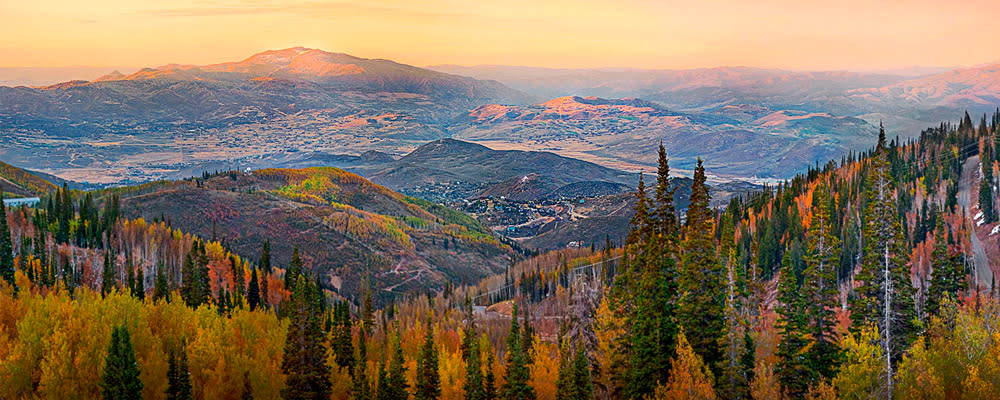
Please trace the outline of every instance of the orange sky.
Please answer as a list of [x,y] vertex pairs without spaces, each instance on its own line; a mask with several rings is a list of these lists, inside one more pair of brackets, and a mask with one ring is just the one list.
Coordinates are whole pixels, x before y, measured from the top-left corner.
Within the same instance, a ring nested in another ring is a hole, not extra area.
[[740,65],[794,69],[843,69],[868,70],[914,66],[971,65],[1000,60],[1000,0],[950,1],[862,0],[821,1],[803,0],[725,1],[619,0],[495,0],[479,2],[444,0],[370,0],[366,1],[194,0],[0,0],[0,66],[19,67],[83,65],[152,66],[173,62],[199,64],[238,60],[265,49],[306,46],[371,58],[386,58],[414,65],[453,64],[496,64],[568,67],[684,68],[729,65]]

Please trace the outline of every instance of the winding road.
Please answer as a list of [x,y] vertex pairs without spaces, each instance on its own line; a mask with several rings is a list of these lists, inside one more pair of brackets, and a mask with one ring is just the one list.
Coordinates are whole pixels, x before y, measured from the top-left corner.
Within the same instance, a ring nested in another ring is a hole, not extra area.
[[[979,156],[974,156],[967,159],[963,167],[962,175],[959,182],[958,205],[966,210],[967,217],[974,226],[971,198],[971,189],[972,183],[976,176],[979,165]],[[976,272],[979,283],[989,288],[992,283],[993,277],[987,256],[974,230],[972,230],[970,240],[972,249],[972,265]]]

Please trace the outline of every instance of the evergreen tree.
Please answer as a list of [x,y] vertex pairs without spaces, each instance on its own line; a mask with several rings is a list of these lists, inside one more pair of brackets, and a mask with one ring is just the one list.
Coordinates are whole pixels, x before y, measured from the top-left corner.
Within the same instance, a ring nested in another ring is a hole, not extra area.
[[730,399],[742,399],[748,397],[749,382],[745,378],[745,368],[741,361],[747,350],[743,336],[745,329],[737,294],[735,249],[729,248],[730,255],[727,264],[727,292],[725,312],[726,317],[726,336],[723,344],[725,359],[725,363],[721,369],[722,373],[719,380],[719,388],[723,397]]
[[293,248],[293,252],[291,261],[287,270],[285,274],[285,283],[286,287],[291,287],[297,278],[299,276],[303,276],[303,263],[300,257],[298,247],[296,244]]
[[112,254],[110,249],[104,252],[104,260],[102,276],[101,291],[102,297],[110,293],[116,287],[116,280]]
[[710,368],[717,368],[723,359],[720,344],[724,342],[725,330],[725,320],[724,307],[725,291],[723,282],[724,272],[716,253],[713,241],[714,217],[709,207],[710,197],[706,183],[705,171],[699,158],[694,175],[689,207],[686,216],[685,235],[682,244],[681,272],[679,289],[681,294],[678,303],[678,321],[687,331],[687,336],[692,347]]
[[367,335],[364,331],[364,324],[362,321],[360,328],[361,328],[358,337],[358,353],[357,362],[354,367],[354,371],[352,375],[352,383],[351,398],[354,400],[367,400],[371,399],[371,389],[368,378],[367,369],[367,348],[366,339]]
[[168,370],[167,374],[168,380],[167,398],[170,400],[188,400],[193,399],[193,393],[186,352],[186,347],[182,342],[181,349],[170,352],[168,360]]
[[812,343],[806,356],[812,370],[816,372],[824,379],[832,379],[836,371],[840,358],[840,352],[836,330],[837,324],[836,310],[838,306],[837,266],[840,264],[841,242],[834,233],[830,219],[828,190],[825,185],[820,184],[814,191],[814,209],[808,237],[808,249],[805,259],[806,267],[803,273],[803,283],[802,288],[807,308],[807,315],[810,325],[809,332],[812,338]]
[[390,391],[388,379],[388,375],[385,364],[382,364],[379,368],[377,379],[377,389],[375,393],[374,399],[379,400],[383,400],[388,399],[387,395]]
[[252,270],[249,285],[247,292],[247,299],[248,305],[251,311],[256,310],[260,305],[261,299],[259,282],[257,273],[257,269],[255,266]]
[[144,268],[141,266],[139,266],[136,273],[135,284],[132,290],[134,296],[135,296],[141,301],[145,299],[145,281]]
[[161,300],[169,302],[170,300],[170,294],[165,268],[161,263],[157,269],[157,274],[154,286],[153,297],[154,303]]
[[195,308],[200,305],[197,281],[197,270],[194,259],[191,254],[195,252],[195,248],[189,253],[185,257],[181,271],[181,286],[180,290],[181,296],[185,303],[190,307]]
[[438,368],[438,350],[434,340],[433,329],[430,318],[428,318],[424,343],[421,348],[417,362],[416,381],[414,397],[417,400],[436,400],[441,396],[440,375]]
[[404,357],[401,345],[401,338],[397,337],[393,342],[394,346],[393,354],[389,364],[387,378],[386,393],[379,392],[379,398],[387,400],[408,400],[408,395],[407,391],[409,386],[406,380],[406,373],[407,369],[404,365]]
[[321,320],[323,297],[321,290],[311,281],[302,276],[296,279],[289,306],[290,311],[288,332],[286,338],[284,357],[282,361],[282,370],[286,375],[286,388],[282,390],[282,397],[286,399],[325,399],[330,397],[332,386],[330,379],[330,367],[326,364],[328,354]]
[[997,221],[997,214],[994,208],[994,204],[996,200],[994,187],[993,170],[992,161],[984,157],[981,164],[982,179],[980,181],[980,187],[978,203],[979,208],[983,215],[983,219],[984,223],[991,223]]
[[492,352],[487,347],[487,361],[485,365],[485,370],[486,370],[483,382],[483,400],[495,400],[499,399],[496,383],[495,375],[493,369],[495,359]]
[[592,382],[592,378],[589,360],[583,347],[578,345],[572,356],[568,355],[561,355],[558,375],[557,386],[556,400],[589,400],[594,398]]
[[0,277],[13,287],[15,280],[14,274],[15,266],[13,254],[13,246],[11,238],[11,232],[8,225],[6,208],[3,202],[2,190],[0,190]]
[[529,385],[530,374],[528,356],[524,346],[517,314],[518,308],[516,302],[513,307],[510,333],[507,338],[506,381],[503,386],[502,397],[505,400],[535,400],[535,395],[534,389]]
[[[633,284],[631,297],[634,308],[629,316],[629,349],[631,354],[626,393],[630,398],[638,398],[652,392],[658,382],[666,382],[669,377],[669,363],[676,346],[677,325],[675,300],[672,295],[677,292],[677,267],[676,250],[678,229],[673,203],[673,192],[669,180],[669,167],[662,143],[659,150],[659,163],[655,196],[655,209],[647,219],[644,236],[632,252],[642,255],[642,259],[636,260],[637,280]],[[640,218],[636,218],[636,226],[643,230]],[[639,236],[643,232],[637,232],[633,234]]]
[[135,287],[135,275],[134,266],[131,254],[127,253],[125,266],[126,270],[126,276],[125,289],[123,291],[132,295],[135,295],[134,291]]
[[114,328],[108,350],[101,382],[102,398],[106,400],[129,400],[142,398],[143,383],[140,379],[140,372],[130,338],[128,329],[123,325]]
[[479,344],[477,340],[473,340],[469,346],[468,352],[466,355],[466,379],[463,387],[465,400],[483,400],[483,379],[479,348]]
[[864,214],[864,255],[862,267],[855,279],[861,283],[851,301],[852,331],[856,332],[868,323],[875,323],[882,338],[882,346],[885,357],[887,386],[891,392],[893,375],[892,362],[899,359],[916,334],[916,315],[913,293],[914,289],[910,281],[910,269],[907,263],[909,252],[904,249],[902,231],[897,214],[884,131],[880,126],[879,140],[872,158],[867,180],[868,187],[867,204]]
[[786,251],[783,258],[780,276],[778,300],[782,305],[778,309],[777,327],[781,337],[776,354],[779,358],[776,372],[781,382],[783,387],[792,398],[803,398],[811,384],[816,381],[817,376],[811,368],[807,354],[810,344],[808,329],[807,304],[794,270],[791,260],[790,252]]
[[966,278],[963,264],[960,259],[961,255],[954,255],[950,254],[946,237],[947,228],[943,217],[938,216],[935,231],[935,244],[932,252],[931,269],[931,281],[926,302],[926,306],[928,315],[937,314],[946,297],[957,298],[966,290]]
[[258,264],[262,271],[266,274],[271,272],[271,265],[270,244],[269,240],[265,240],[263,244],[259,263]]
[[470,298],[466,296],[464,308],[465,314],[464,318],[465,322],[460,350],[463,359],[466,363],[466,380],[463,388],[465,393],[464,398],[467,400],[483,400],[483,379],[477,329],[475,322],[475,318]]
[[335,361],[340,368],[345,368],[353,374],[355,358],[352,340],[353,336],[352,331],[352,321],[348,303],[343,301],[336,304],[333,310],[335,325],[332,331],[331,346],[335,356]]

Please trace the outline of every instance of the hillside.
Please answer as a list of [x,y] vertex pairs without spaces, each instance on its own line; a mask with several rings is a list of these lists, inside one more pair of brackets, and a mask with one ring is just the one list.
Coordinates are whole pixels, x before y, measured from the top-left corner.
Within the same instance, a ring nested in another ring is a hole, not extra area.
[[129,218],[164,219],[174,226],[203,237],[215,237],[243,258],[256,259],[265,240],[270,240],[272,257],[284,264],[291,258],[293,246],[298,244],[306,269],[320,278],[325,287],[352,298],[359,295],[365,277],[369,276],[381,296],[439,287],[447,282],[473,281],[503,268],[511,251],[502,245],[474,220],[458,212],[399,194],[348,172],[332,168],[310,168],[299,170],[259,170],[249,174],[233,172],[210,177],[121,190],[122,214]]
[[[607,182],[634,185],[635,175],[605,167],[589,162],[561,156],[550,152],[505,150],[495,150],[485,146],[469,142],[450,139],[442,139],[425,144],[395,161],[356,169],[361,174],[375,182],[406,193],[419,193],[437,187],[458,187],[463,189],[453,197],[469,197],[481,195],[483,189],[510,180],[516,180],[528,176],[544,176],[545,189],[526,191],[529,198],[542,198],[553,190],[568,184],[583,182]],[[522,190],[502,185],[492,189],[487,195],[507,195]]]
[[39,174],[33,173],[0,161],[0,192],[7,193],[20,197],[31,197],[38,196],[51,191],[57,188],[57,186]]

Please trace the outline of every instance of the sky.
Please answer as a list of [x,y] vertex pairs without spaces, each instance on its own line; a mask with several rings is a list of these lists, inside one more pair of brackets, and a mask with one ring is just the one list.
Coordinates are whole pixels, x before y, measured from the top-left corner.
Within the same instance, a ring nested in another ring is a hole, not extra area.
[[673,69],[737,65],[798,70],[845,70],[867,71],[920,66],[952,66],[975,65],[1000,60],[997,20],[1000,0],[939,1],[861,0],[818,1],[810,0],[680,0],[507,0],[475,1],[425,0],[310,1],[250,0],[0,0],[0,67],[113,66],[147,67],[170,63],[203,64],[240,60],[263,50],[303,46],[369,58],[384,58],[419,66],[444,64],[473,65],[491,64],[575,68],[618,67]]

